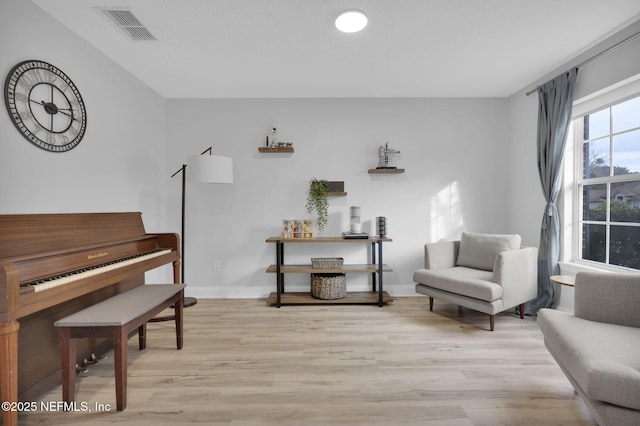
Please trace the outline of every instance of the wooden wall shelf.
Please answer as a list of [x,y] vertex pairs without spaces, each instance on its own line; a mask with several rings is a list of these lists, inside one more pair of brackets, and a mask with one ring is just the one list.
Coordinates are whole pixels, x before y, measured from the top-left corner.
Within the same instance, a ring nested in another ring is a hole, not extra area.
[[260,147],[259,146],[258,151],[262,153],[293,153],[295,148],[291,147]]
[[347,194],[347,192],[327,192],[327,196],[346,196]]
[[401,168],[395,169],[379,169],[375,168],[377,169],[369,169],[368,172],[370,174],[400,174],[405,172],[405,169],[399,169]]

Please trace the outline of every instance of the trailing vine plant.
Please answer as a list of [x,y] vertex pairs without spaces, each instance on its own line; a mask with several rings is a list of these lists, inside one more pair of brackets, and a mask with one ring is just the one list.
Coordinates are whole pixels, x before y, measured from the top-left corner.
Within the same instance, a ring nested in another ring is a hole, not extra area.
[[315,211],[317,229],[322,231],[327,223],[328,213],[328,205],[329,205],[327,196],[328,188],[328,181],[326,180],[313,178],[310,182],[306,205],[307,212],[312,216]]

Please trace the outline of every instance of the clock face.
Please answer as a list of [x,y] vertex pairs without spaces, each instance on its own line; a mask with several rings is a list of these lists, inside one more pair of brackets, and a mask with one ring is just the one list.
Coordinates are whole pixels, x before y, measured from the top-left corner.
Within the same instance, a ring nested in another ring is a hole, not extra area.
[[57,152],[67,152],[79,144],[83,137],[86,129],[86,112],[84,103],[78,90],[69,77],[55,66],[39,60],[29,60],[17,64],[9,73],[5,81],[4,92],[6,106],[11,119],[16,127],[25,138],[38,147],[48,151]]

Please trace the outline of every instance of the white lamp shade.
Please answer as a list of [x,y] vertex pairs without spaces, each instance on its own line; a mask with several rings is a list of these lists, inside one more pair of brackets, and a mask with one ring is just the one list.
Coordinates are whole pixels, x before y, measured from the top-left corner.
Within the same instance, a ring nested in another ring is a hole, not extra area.
[[232,158],[228,157],[213,155],[193,155],[188,157],[187,172],[188,179],[193,182],[204,183],[233,183],[233,169]]

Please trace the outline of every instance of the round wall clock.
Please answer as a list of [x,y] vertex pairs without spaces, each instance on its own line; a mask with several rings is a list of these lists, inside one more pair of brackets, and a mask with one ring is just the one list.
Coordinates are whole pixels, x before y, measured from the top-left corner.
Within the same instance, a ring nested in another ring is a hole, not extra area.
[[53,152],[67,152],[79,144],[83,137],[86,129],[86,113],[85,106],[79,91],[69,77],[58,68],[48,63],[37,60],[28,60],[18,64],[10,71],[5,80],[4,91],[5,103],[11,120],[22,135],[33,144],[45,150]]

